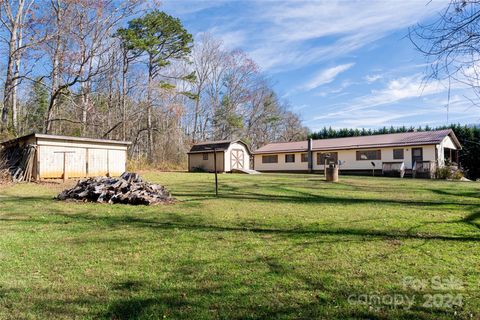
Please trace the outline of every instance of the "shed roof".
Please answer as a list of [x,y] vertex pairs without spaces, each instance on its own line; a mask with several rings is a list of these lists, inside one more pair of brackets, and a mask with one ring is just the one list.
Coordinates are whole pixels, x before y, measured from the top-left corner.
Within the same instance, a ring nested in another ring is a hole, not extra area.
[[1,142],[0,145],[7,145],[12,144],[16,142],[34,137],[35,138],[40,138],[56,140],[69,141],[89,142],[94,143],[111,144],[126,145],[130,145],[132,142],[124,141],[113,140],[103,139],[99,139],[79,137],[67,136],[57,135],[43,134],[33,133],[28,135],[27,135],[13,139]]
[[[312,151],[352,149],[363,149],[385,147],[389,147],[438,144],[442,142],[445,137],[450,136],[456,146],[461,150],[461,145],[451,129],[444,130],[417,132],[411,132],[365,136],[326,139],[312,140]],[[306,152],[308,148],[308,142],[304,141],[279,143],[270,143],[258,149],[253,153],[257,154],[292,152]]]
[[193,145],[188,153],[196,153],[213,152],[213,149],[216,149],[218,151],[224,151],[228,149],[232,143],[240,143],[244,145],[250,153],[250,150],[247,144],[241,140],[221,140],[219,141],[210,141],[200,142]]

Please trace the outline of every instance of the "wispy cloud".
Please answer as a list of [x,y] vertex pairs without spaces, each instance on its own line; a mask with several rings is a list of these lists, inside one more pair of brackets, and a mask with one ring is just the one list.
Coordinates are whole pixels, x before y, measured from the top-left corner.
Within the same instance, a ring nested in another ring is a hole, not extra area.
[[366,75],[364,78],[365,82],[366,80],[368,84],[369,84],[373,83],[383,78],[383,75],[379,74],[373,74],[371,75]]
[[[431,17],[448,5],[448,0],[419,1],[415,0],[396,1],[394,5],[389,1],[380,0],[362,1],[327,0],[304,1],[260,0],[238,1],[165,0],[165,5],[176,7],[188,29],[209,33],[222,40],[228,49],[241,48],[247,52],[274,81],[283,94],[282,98],[291,100],[292,110],[299,112],[308,121],[304,123],[314,129],[318,126],[372,127],[387,125],[416,125],[430,121],[441,123],[446,119],[446,100],[448,87],[441,83],[424,83],[422,72],[426,65],[422,63],[422,55],[414,55],[408,39],[403,39],[408,27]],[[453,91],[450,102],[451,119],[468,119],[470,111],[465,111],[470,104],[463,93],[455,95]],[[398,39],[399,50],[394,52],[390,46],[398,44],[394,39]],[[451,89],[459,91],[466,89],[456,87]]]
[[394,103],[406,99],[434,94],[448,90],[447,86],[440,82],[424,82],[424,76],[421,74],[415,74],[415,75],[394,79],[388,82],[386,88],[378,90],[372,90],[371,94],[357,99],[358,103],[358,107],[371,107]]
[[338,75],[353,67],[355,63],[346,63],[348,64],[343,64],[333,67],[322,70],[319,72],[311,79],[303,85],[301,86],[301,90],[305,91],[309,91],[319,87],[326,84],[333,82]]
[[421,2],[410,0],[393,2],[380,0],[364,1],[324,0],[308,1],[280,1],[254,0],[242,2],[177,0],[164,0],[165,6],[176,12],[189,15],[193,20],[198,21],[197,13],[213,8],[217,14],[202,16],[209,31],[215,36],[224,40],[230,48],[243,47],[264,70],[273,71],[293,70],[314,63],[341,58],[382,38],[393,31],[402,29],[418,22],[444,7],[446,3],[444,0],[432,0],[426,5]]
[[[387,126],[395,123],[398,125],[411,125],[423,117],[428,117],[431,125],[435,121],[444,121],[446,113],[445,107],[447,102],[444,97],[449,88],[444,84],[440,82],[423,82],[423,74],[415,74],[410,76],[400,77],[389,81],[384,88],[376,90],[371,90],[370,94],[361,96],[353,99],[348,103],[332,105],[325,108],[331,111],[312,117],[311,123],[319,122],[330,123],[328,122],[335,121],[337,127],[370,127]],[[451,112],[455,114],[457,119],[461,119],[466,112],[460,108],[465,107],[466,99],[459,99],[458,95],[454,95],[450,103]],[[450,88],[450,90],[464,90],[464,87],[457,85]],[[417,101],[414,106],[407,103],[412,100]],[[423,103],[418,104],[418,98],[423,98]]]
[[205,10],[224,5],[224,1],[218,0],[197,0],[193,1],[185,0],[161,0],[162,9],[175,12],[175,14],[180,15],[196,14],[197,13]]
[[248,37],[247,33],[243,30],[234,30],[226,32],[218,32],[218,27],[214,27],[206,31],[210,34],[218,34],[218,38],[222,41],[222,45],[227,49],[237,49],[241,47],[247,43]]
[[[251,32],[258,45],[249,49],[252,55],[264,69],[275,70],[293,69],[312,63],[343,56],[367,45],[383,37],[394,30],[402,29],[419,21],[446,4],[442,1],[434,1],[425,6],[416,1],[405,1],[397,2],[393,5],[387,1],[370,1],[366,2],[354,1],[348,2],[337,0],[327,1],[285,1],[275,2],[274,7],[270,1],[258,1],[255,20],[265,26],[260,30],[254,27]],[[334,42],[328,37],[335,37]]]

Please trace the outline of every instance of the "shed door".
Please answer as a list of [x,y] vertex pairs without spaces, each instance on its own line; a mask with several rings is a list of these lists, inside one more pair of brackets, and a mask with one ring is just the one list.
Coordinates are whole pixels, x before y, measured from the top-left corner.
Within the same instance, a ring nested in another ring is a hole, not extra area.
[[108,150],[104,149],[92,149],[94,148],[88,150],[88,176],[93,177],[101,176],[105,176],[108,172]]
[[89,175],[94,177],[99,176],[104,176],[108,175],[112,177],[120,176],[125,170],[126,156],[125,150],[92,149],[88,149],[88,171]]
[[108,167],[109,175],[113,177],[115,177],[119,176],[125,172],[126,168],[125,169],[126,161],[126,151],[124,150],[108,150]]
[[243,169],[244,167],[244,151],[240,149],[232,149],[231,154],[231,169]]
[[41,178],[59,178],[63,177],[64,165],[65,160],[65,170],[69,178],[74,178],[85,177],[86,173],[86,148],[80,148],[57,146],[40,146],[38,155],[39,159],[39,173]]

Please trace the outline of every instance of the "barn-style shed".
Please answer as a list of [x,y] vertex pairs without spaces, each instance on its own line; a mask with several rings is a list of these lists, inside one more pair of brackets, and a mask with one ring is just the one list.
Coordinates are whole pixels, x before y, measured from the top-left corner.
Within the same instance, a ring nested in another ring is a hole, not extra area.
[[[21,137],[1,143],[1,151],[13,166],[16,161],[18,167],[22,167],[22,161],[17,161],[21,158],[24,158],[23,165],[25,170],[30,172],[32,179],[36,180],[52,178],[61,178],[65,175],[69,178],[76,178],[100,176],[119,176],[126,170],[127,148],[130,142],[110,140],[65,136],[41,134],[31,134],[26,136]],[[27,156],[31,160],[25,159]]]
[[194,144],[188,153],[188,163],[189,171],[203,171],[214,172],[214,150],[216,151],[217,165],[217,172],[230,172],[235,169],[242,170],[250,170],[251,168],[250,162],[251,156],[250,150],[247,144],[240,140],[234,140],[230,141],[211,141]]

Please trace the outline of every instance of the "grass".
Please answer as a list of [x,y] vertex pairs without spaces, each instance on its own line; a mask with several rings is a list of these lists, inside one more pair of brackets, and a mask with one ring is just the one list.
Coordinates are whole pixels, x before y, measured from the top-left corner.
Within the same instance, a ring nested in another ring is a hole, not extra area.
[[[65,186],[55,184],[0,186],[0,319],[155,319],[160,318],[173,319],[212,318],[233,319],[288,318],[445,319],[455,318],[472,319],[480,317],[480,185],[475,183],[360,177],[342,177],[339,184],[327,184],[318,175],[220,175],[220,198],[213,197],[213,175],[201,174],[145,172],[144,177],[150,181],[165,184],[180,201],[175,205],[147,207],[58,202],[51,199]],[[414,299],[410,307],[405,299]]]

